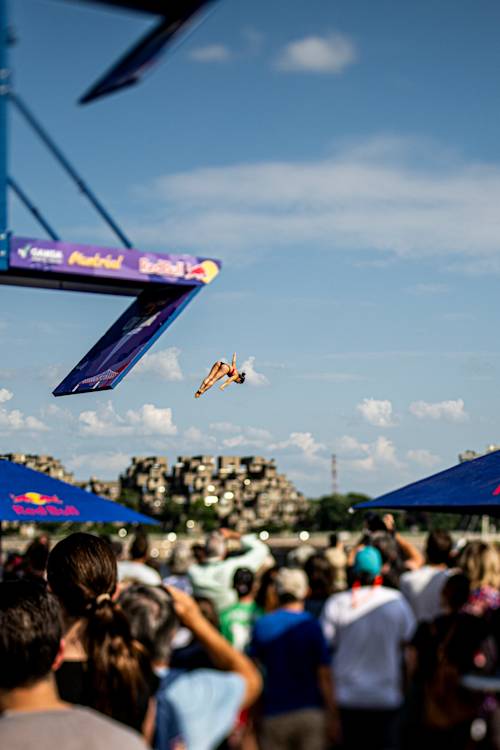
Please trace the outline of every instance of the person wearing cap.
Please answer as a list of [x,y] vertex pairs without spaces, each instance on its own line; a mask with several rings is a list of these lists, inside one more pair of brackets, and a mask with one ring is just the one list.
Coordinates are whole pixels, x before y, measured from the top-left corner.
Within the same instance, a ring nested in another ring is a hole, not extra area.
[[366,546],[357,552],[353,566],[354,582],[349,590],[332,595],[326,603],[321,618],[324,635],[333,650],[331,666],[335,678],[336,696],[340,710],[343,747],[347,750],[359,750],[366,742],[372,750],[391,750],[397,746],[396,721],[403,702],[402,681],[402,648],[413,636],[416,625],[415,617],[408,603],[400,592],[381,584],[382,557],[379,550],[371,546]]
[[279,602],[279,609],[262,617],[256,622],[249,652],[264,669],[263,715],[259,730],[261,750],[323,750],[327,745],[327,734],[330,729],[330,739],[334,739],[336,723],[336,708],[329,665],[329,652],[319,624],[312,615],[304,611],[304,601],[308,592],[308,582],[304,571],[299,569],[281,568],[273,579]]

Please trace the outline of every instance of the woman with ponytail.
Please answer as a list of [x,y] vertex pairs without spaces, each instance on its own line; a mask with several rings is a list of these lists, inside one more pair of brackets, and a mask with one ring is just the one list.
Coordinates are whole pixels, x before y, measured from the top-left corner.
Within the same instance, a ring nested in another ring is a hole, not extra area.
[[63,610],[65,630],[65,649],[64,660],[56,675],[60,697],[68,702],[89,706],[137,730],[142,730],[156,685],[149,663],[148,655],[140,644],[132,638],[127,618],[113,599],[117,582],[117,569],[115,557],[109,544],[101,538],[85,533],[74,533],[58,543],[51,552],[48,560],[47,575],[49,586],[59,600]]

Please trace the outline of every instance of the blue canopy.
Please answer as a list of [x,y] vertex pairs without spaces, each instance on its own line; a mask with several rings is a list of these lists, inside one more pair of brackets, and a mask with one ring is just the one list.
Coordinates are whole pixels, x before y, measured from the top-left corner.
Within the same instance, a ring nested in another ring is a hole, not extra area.
[[374,510],[379,509],[434,511],[472,515],[481,515],[500,516],[500,451],[496,451],[473,460],[461,463],[451,468],[383,495],[374,500],[357,504],[354,509]]
[[21,465],[5,460],[0,460],[0,521],[29,522],[104,522],[137,523],[155,525],[157,521],[121,505]]

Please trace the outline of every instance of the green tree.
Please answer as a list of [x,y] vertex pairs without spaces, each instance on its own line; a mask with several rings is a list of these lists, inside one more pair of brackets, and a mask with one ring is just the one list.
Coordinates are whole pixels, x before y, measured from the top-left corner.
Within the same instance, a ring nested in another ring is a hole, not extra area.
[[345,495],[338,494],[327,495],[315,500],[311,500],[309,523],[312,528],[319,531],[352,530],[356,530],[361,528],[363,523],[363,514],[359,512],[352,512],[351,508],[357,503],[369,500],[369,497],[358,493],[349,493]]
[[190,518],[198,523],[202,526],[203,530],[209,532],[219,527],[220,525],[216,511],[212,506],[206,506],[202,500],[198,500],[190,505],[188,513]]

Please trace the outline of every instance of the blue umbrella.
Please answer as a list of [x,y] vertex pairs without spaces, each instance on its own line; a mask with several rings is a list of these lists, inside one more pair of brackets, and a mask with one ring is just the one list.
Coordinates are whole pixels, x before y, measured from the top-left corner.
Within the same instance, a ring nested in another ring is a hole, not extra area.
[[159,523],[153,519],[114,502],[16,463],[0,459],[0,521],[57,523],[68,522],[104,522],[137,523],[153,525]]
[[451,468],[383,495],[374,500],[357,504],[353,508],[368,510],[382,509],[428,511],[435,511],[468,515],[481,515],[500,516],[500,451],[495,451],[479,458],[461,463]]

